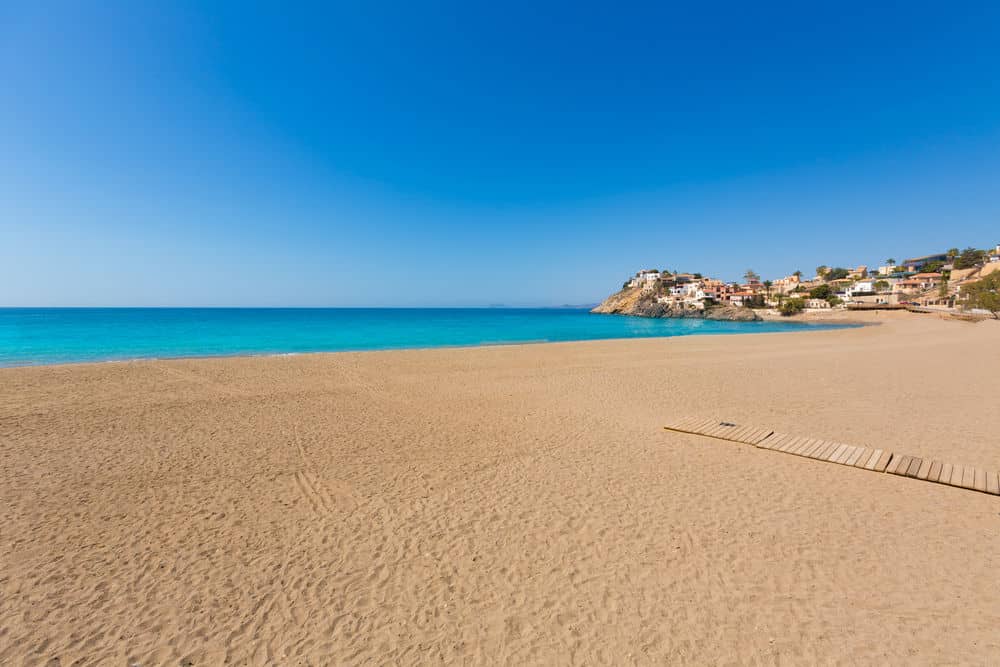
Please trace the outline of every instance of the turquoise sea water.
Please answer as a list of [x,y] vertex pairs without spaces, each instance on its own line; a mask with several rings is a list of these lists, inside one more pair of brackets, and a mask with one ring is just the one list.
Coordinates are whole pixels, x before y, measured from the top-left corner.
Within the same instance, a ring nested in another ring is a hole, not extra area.
[[593,315],[582,309],[204,309],[189,308],[107,309],[0,308],[0,366],[6,366],[170,357],[244,355],[413,348],[692,335],[753,333],[832,328],[828,325],[774,322],[717,322],[689,319],[651,319],[622,316]]

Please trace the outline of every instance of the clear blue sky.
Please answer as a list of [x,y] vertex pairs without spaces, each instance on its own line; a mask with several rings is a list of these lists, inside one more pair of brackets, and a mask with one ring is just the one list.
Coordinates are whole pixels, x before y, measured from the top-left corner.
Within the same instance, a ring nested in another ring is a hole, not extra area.
[[998,3],[805,3],[476,3],[348,2],[338,3],[148,2],[14,2],[0,2],[0,305],[541,305],[596,302],[639,267],[700,271],[733,280],[750,267],[770,278],[824,264],[845,266],[1000,241],[1000,7]]

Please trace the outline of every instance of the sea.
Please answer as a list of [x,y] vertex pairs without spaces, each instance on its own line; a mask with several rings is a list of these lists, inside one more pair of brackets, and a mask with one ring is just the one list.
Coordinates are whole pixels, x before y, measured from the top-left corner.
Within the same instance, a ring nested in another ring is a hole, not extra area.
[[0,313],[0,367],[185,357],[256,355],[496,345],[588,340],[801,331],[835,328],[842,325],[789,322],[735,322],[694,319],[653,319],[615,315],[595,315],[582,308],[451,308],[443,309],[327,308],[1,308]]

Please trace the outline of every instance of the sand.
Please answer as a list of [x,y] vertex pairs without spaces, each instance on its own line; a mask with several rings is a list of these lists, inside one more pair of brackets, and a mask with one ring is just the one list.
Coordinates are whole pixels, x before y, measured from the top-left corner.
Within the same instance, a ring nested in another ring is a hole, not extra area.
[[436,664],[715,664],[1000,663],[1000,498],[661,430],[668,417],[692,412],[850,443],[884,445],[917,455],[1000,470],[1000,322],[946,322],[930,315],[862,314],[883,326],[823,332],[571,343],[486,348],[97,364],[0,370],[0,664]]

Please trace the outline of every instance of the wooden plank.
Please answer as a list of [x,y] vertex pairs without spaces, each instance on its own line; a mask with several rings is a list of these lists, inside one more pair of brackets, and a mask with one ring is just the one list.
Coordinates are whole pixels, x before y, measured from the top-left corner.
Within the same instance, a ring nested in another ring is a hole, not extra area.
[[842,454],[845,449],[846,451],[847,445],[845,444],[840,444],[823,460],[829,461],[833,461]]
[[784,449],[785,453],[793,454],[809,444],[813,439],[806,437],[800,437],[796,442],[785,450]]
[[1000,495],[1000,473],[997,471],[986,471],[987,481],[987,493],[995,495]]
[[825,445],[814,453],[813,458],[825,461],[839,447],[839,443],[828,441],[824,441]]
[[834,462],[843,466],[855,452],[857,448],[854,446],[848,445],[845,451],[839,456],[835,458]]
[[872,455],[873,451],[870,447],[860,446],[860,454],[854,462],[853,467],[859,468],[863,468],[868,461]]
[[898,458],[893,457],[892,462],[888,465],[890,466],[884,470],[891,475],[905,475],[907,467],[910,467],[910,463],[912,457],[903,455]]
[[731,440],[735,442],[739,442],[739,438],[736,437],[736,434],[742,431],[748,427],[744,426],[735,425],[737,426],[730,426],[718,436],[724,440]]
[[883,450],[875,464],[871,469],[878,472],[884,472],[893,455],[891,451]]
[[963,488],[972,489],[974,488],[974,468],[971,466],[966,466],[965,465],[961,484]]
[[783,434],[781,439],[772,444],[771,448],[775,451],[781,451],[783,447],[787,447],[793,441],[800,437],[793,434]]
[[821,439],[814,439],[808,448],[804,451],[803,455],[815,459],[819,459],[819,454],[828,449],[831,443],[828,441]]
[[900,476],[906,476],[907,471],[910,465],[913,461],[915,457],[908,455],[904,455],[901,460],[899,464],[896,468],[895,473]]
[[851,460],[857,458],[860,454],[863,447],[856,445],[851,445],[849,450],[845,457],[844,455],[840,463],[841,465],[850,466],[852,465]]
[[863,469],[873,455],[874,450],[868,447],[863,447],[860,455],[854,463],[854,467],[861,468]]
[[747,444],[752,444],[752,438],[761,432],[763,430],[759,427],[750,427],[743,432],[739,434],[737,439],[741,442]]
[[691,432],[696,434],[703,435],[709,430],[718,426],[719,424],[719,419],[707,419],[692,427]]
[[783,441],[784,438],[788,437],[788,434],[774,432],[768,437],[757,443],[757,447],[765,449],[773,449],[775,445]]
[[810,457],[813,452],[822,445],[822,440],[817,439],[813,439],[804,447],[799,451],[799,455],[805,457]]
[[725,435],[726,439],[737,441],[741,441],[743,434],[754,427],[743,425],[745,426],[737,426],[735,427]]
[[720,434],[730,428],[726,426],[721,422],[716,421],[715,423],[704,428],[701,432],[701,434],[706,436],[713,437],[717,437],[717,434]]
[[703,426],[697,431],[700,435],[711,436],[715,433],[719,431],[723,428],[721,422],[715,420],[708,424]]
[[701,435],[705,430],[718,423],[717,420],[704,419],[697,422],[697,423],[690,425],[687,429],[689,432]]
[[851,448],[851,446],[844,443],[840,443],[838,447],[834,452],[827,460],[833,463],[838,463],[845,455],[849,455]]
[[817,440],[812,443],[812,445],[803,452],[803,456],[810,458],[816,458],[816,453],[822,449],[825,449],[829,444],[825,441],[821,440]]
[[835,444],[830,441],[824,440],[819,440],[819,446],[813,449],[811,456],[811,458],[818,460],[825,460],[825,456],[831,452],[831,446]]
[[743,442],[743,436],[747,433],[753,430],[753,426],[738,426],[725,436],[727,440],[734,440],[737,442]]
[[666,427],[672,430],[689,433],[694,432],[697,427],[701,424],[707,423],[707,419],[696,417],[689,417]]
[[705,422],[705,419],[694,416],[688,416],[688,417],[675,421],[667,425],[666,427],[672,430],[687,431],[701,423]]
[[879,449],[874,449],[871,457],[864,467],[867,470],[874,470],[876,465],[883,454],[883,450]]
[[685,424],[694,418],[690,416],[686,416],[681,418],[668,421],[664,426],[664,428],[672,430],[681,430]]
[[755,445],[770,435],[774,431],[769,428],[762,428],[745,438],[745,442],[749,444]]
[[946,484],[950,484],[950,480],[953,473],[954,464],[948,463],[943,463],[942,468],[939,479],[939,483]]
[[798,445],[792,448],[789,453],[796,455],[801,456],[803,452],[813,446],[815,442],[813,439],[807,438]]
[[777,448],[777,451],[786,452],[791,448],[800,444],[805,439],[801,436],[795,436],[790,439]]
[[868,451],[867,448],[862,447],[858,446],[849,458],[846,460],[845,465],[851,466],[853,467],[861,457],[864,452]]
[[841,443],[841,446],[830,459],[830,462],[839,464],[853,452],[853,447],[845,443]]
[[904,476],[975,490],[1000,496],[1000,472],[895,453],[886,450],[837,442],[778,432],[766,427],[740,425],[715,419],[687,416],[667,422],[664,429],[700,435],[753,445],[758,447],[864,469]]
[[975,490],[982,492],[986,492],[986,474],[985,470],[978,468],[974,468],[974,476],[973,485]]
[[734,426],[730,426],[729,423],[721,423],[718,427],[711,429],[710,437],[715,437],[721,439],[729,439],[728,436],[738,427]]
[[788,439],[793,436],[789,433],[775,433],[769,438],[765,440],[756,446],[766,449],[777,449],[787,442]]

